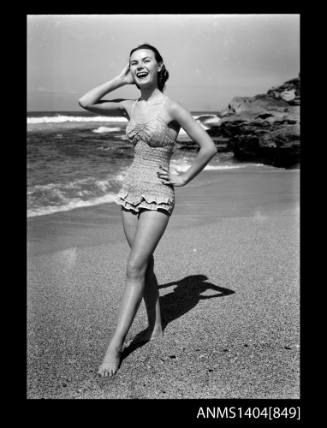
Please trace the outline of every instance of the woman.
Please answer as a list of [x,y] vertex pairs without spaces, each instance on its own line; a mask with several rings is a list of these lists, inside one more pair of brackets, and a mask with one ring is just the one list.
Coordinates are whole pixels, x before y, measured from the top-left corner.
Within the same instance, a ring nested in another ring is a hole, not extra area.
[[[137,340],[145,342],[161,336],[163,332],[162,327],[157,283],[154,271],[154,262],[153,253],[166,228],[175,203],[174,187],[184,186],[204,168],[217,151],[212,140],[186,109],[162,93],[166,82],[169,76],[160,53],[152,45],[142,44],[131,51],[128,64],[118,76],[88,92],[80,98],[79,105],[87,110],[99,114],[112,116],[123,115],[130,119],[125,132],[134,146],[135,156],[126,176],[117,201],[121,206],[123,227],[130,249],[126,272],[126,283],[117,320],[117,326],[108,346],[103,362],[97,372],[102,376],[112,376],[118,369],[124,341],[143,297],[145,303],[148,319],[148,327]],[[200,145],[200,149],[190,168],[182,174],[172,174],[169,169],[169,162],[178,133],[181,126],[190,137]],[[126,84],[135,84],[142,94],[138,100],[121,99],[102,100],[103,96]]]

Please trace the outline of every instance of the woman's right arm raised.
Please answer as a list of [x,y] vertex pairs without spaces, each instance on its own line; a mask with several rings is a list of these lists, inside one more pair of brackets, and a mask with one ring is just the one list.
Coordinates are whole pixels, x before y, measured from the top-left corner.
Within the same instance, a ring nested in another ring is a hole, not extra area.
[[112,116],[119,115],[124,115],[126,111],[126,104],[124,99],[105,100],[101,100],[102,97],[107,94],[118,88],[127,84],[133,84],[134,80],[130,72],[129,65],[128,63],[120,74],[111,80],[100,85],[84,94],[78,101],[78,104],[83,108],[94,113],[98,113],[104,115]]

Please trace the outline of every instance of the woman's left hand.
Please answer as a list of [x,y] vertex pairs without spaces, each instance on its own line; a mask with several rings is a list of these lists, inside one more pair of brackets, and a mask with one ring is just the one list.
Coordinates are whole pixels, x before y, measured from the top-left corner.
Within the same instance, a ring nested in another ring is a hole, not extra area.
[[185,185],[186,184],[184,179],[182,175],[180,174],[173,174],[169,172],[167,168],[163,167],[160,164],[159,168],[160,170],[157,174],[160,179],[161,179],[162,183],[168,185],[170,184],[177,187],[181,187]]

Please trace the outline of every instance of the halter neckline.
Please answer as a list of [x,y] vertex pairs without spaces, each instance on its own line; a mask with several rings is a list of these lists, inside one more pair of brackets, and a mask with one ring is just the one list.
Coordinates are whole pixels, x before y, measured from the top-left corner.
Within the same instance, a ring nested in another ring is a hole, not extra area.
[[[155,101],[157,101],[157,97],[160,100],[162,100],[162,97],[166,97],[165,96],[161,91],[160,95],[155,97],[154,100]],[[148,104],[149,100],[145,100],[141,95],[136,101],[136,102],[143,101],[147,102]],[[150,103],[151,105],[151,101],[150,99]]]
[[160,107],[163,103],[165,101],[166,97],[165,96],[161,98],[156,102],[152,102],[154,103],[149,105],[150,108],[159,105],[159,110],[153,114],[150,116],[152,116],[149,120],[145,120],[142,117],[136,120],[135,119],[135,108],[139,101],[139,99],[136,99],[132,106],[132,108],[130,120],[134,120],[134,122],[139,122],[143,123],[151,121],[154,117],[155,116],[156,116],[160,109]]

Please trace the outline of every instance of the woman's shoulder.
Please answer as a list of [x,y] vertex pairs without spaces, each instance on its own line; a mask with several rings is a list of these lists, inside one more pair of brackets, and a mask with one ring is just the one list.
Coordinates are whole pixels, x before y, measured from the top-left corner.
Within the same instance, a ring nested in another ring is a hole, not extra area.
[[170,116],[172,119],[176,119],[181,115],[185,114],[185,112],[187,113],[188,111],[180,102],[165,95],[166,99],[166,105],[167,111]]
[[182,104],[182,103],[166,95],[165,96],[167,109],[169,113],[174,115],[174,114],[187,110]]
[[169,96],[168,97],[165,93],[164,96],[166,102],[167,108],[174,108],[179,107],[177,106],[181,104],[180,103],[174,99]]

